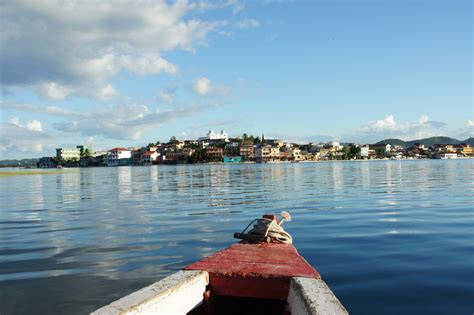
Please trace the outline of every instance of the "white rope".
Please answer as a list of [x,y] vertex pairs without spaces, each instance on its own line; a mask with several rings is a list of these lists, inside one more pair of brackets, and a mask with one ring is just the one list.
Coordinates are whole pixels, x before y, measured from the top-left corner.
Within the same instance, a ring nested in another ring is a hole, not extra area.
[[245,234],[253,235],[257,235],[262,236],[262,238],[270,237],[272,241],[288,244],[292,244],[292,238],[290,234],[285,231],[281,225],[282,225],[285,220],[285,218],[281,220],[280,224],[277,224],[275,220],[264,218],[260,218],[252,221],[244,230],[244,232],[251,225],[256,222],[251,230]]

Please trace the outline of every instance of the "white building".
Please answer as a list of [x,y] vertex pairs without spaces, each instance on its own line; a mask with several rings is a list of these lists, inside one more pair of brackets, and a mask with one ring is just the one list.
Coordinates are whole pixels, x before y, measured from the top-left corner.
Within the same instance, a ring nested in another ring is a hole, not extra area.
[[227,142],[229,141],[227,133],[223,130],[222,129],[220,133],[215,133],[212,129],[207,133],[206,137],[200,137],[199,139],[200,141],[213,140],[223,140]]
[[144,165],[148,164],[152,164],[158,157],[160,155],[156,150],[154,151],[148,151],[142,154],[140,160],[140,164]]
[[302,151],[298,148],[294,148],[292,151],[292,156],[293,154],[294,161],[301,161],[303,158],[301,152]]
[[363,158],[368,158],[369,156],[369,145],[364,145],[360,147],[360,157]]
[[339,143],[341,142],[335,141],[329,141],[331,142],[327,142],[325,146],[326,147],[332,148],[336,151],[340,151],[345,147]]
[[57,148],[56,151],[56,157],[60,160],[69,161],[74,160],[78,161],[80,158],[80,149],[78,148],[71,149],[65,148]]
[[458,157],[457,153],[453,153],[441,152],[443,153],[438,153],[434,155],[434,158],[437,159],[457,159]]
[[255,151],[255,156],[256,162],[265,162],[272,161],[276,159],[277,161],[280,157],[280,152],[278,147],[276,147],[269,145],[263,145],[265,146],[260,146],[255,148],[254,153]]
[[129,150],[125,148],[115,148],[107,152],[107,165],[110,166],[116,166],[123,165],[127,164],[125,160],[127,159],[131,160],[132,151]]

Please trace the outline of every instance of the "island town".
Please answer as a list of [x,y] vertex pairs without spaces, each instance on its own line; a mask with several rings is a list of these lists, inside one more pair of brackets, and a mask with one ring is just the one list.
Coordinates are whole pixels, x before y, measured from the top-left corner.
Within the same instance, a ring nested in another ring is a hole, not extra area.
[[288,142],[278,139],[267,139],[264,135],[255,137],[245,134],[231,139],[224,130],[217,132],[210,130],[207,135],[196,140],[178,140],[175,136],[171,137],[167,143],[155,142],[142,147],[118,147],[105,151],[96,151],[83,145],[79,145],[74,148],[56,148],[56,156],[42,157],[36,165],[40,168],[106,166],[119,166],[165,164],[222,163],[252,163],[299,162],[341,160],[401,159],[452,159],[473,157],[473,148],[469,143],[449,144],[434,144],[427,146],[421,143],[415,143],[407,147],[385,141],[374,144],[342,143],[335,141],[313,144],[314,143],[301,144]]

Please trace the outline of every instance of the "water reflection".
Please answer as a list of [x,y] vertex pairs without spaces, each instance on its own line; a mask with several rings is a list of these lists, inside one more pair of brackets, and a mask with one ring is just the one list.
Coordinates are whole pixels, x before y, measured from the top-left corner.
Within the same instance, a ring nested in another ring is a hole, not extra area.
[[118,193],[120,199],[124,200],[130,197],[132,192],[132,167],[128,166],[124,166],[126,167],[117,167],[118,172],[117,170],[118,185],[117,189]]
[[[46,302],[48,313],[86,313],[215,251],[233,242],[233,232],[240,230],[253,218],[267,212],[291,211],[294,219],[287,227],[301,253],[316,266],[347,307],[355,313],[378,313],[372,305],[389,305],[391,314],[403,313],[403,309],[389,297],[395,296],[401,300],[416,296],[417,300],[410,303],[411,310],[423,312],[426,305],[435,304],[440,311],[463,313],[474,289],[468,277],[453,275],[453,269],[465,275],[473,273],[472,243],[467,235],[472,235],[473,180],[473,163],[469,161],[384,161],[380,162],[359,162],[216,165],[190,165],[72,169],[56,175],[21,176],[0,178],[0,301],[2,313],[29,314],[38,310],[27,297],[35,296]],[[408,281],[423,283],[426,292],[434,292],[439,288],[447,287],[461,291],[465,299],[455,296],[447,302],[430,295],[407,292]],[[409,281],[403,276],[422,265],[428,271],[410,274]],[[76,288],[73,294],[64,294],[71,288]],[[54,289],[40,290],[46,284]],[[459,266],[459,261],[472,262]]]

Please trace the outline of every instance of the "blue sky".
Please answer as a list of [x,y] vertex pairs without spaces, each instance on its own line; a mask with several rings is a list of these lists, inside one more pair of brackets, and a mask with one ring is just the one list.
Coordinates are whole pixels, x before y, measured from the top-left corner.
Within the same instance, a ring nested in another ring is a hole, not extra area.
[[336,140],[369,143],[392,137],[408,140],[431,136],[444,135],[463,140],[473,135],[474,125],[472,98],[472,2],[462,0],[377,0],[252,1],[225,0],[221,1],[148,1],[131,2],[7,1],[0,5],[2,26],[0,63],[1,67],[0,158],[36,157],[54,154],[54,148],[85,143],[97,149],[109,149],[116,146],[140,146],[156,141],[166,141],[172,136],[182,139],[193,139],[203,135],[210,129],[225,129],[232,137],[245,133],[300,142]]

